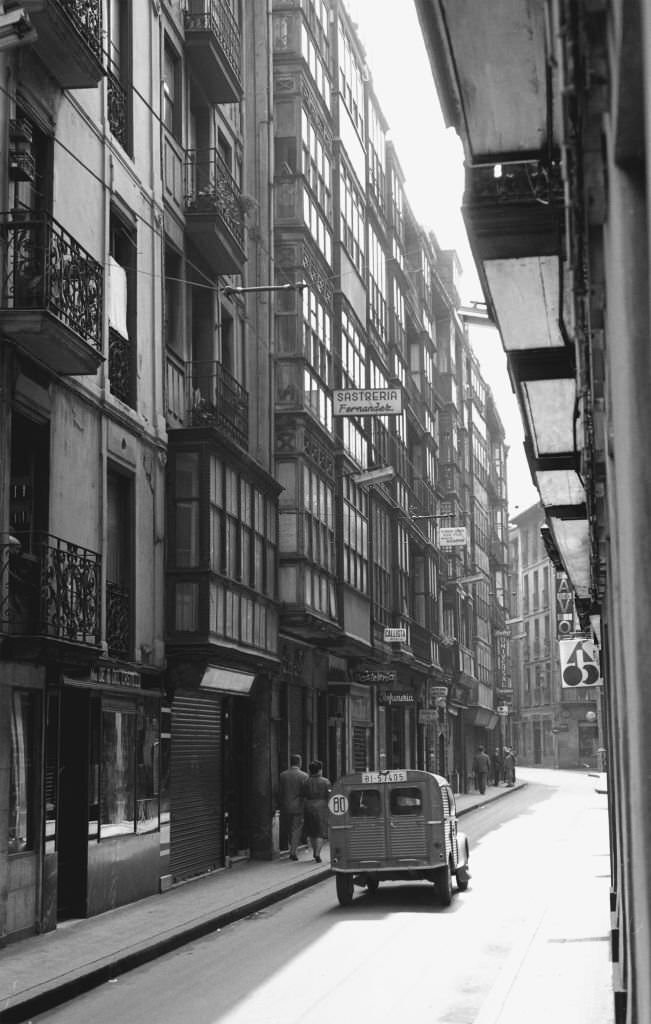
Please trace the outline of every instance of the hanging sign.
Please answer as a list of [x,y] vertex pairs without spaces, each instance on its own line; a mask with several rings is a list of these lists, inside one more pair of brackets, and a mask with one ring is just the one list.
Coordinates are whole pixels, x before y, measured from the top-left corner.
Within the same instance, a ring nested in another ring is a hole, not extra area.
[[574,598],[573,589],[565,573],[556,573],[556,609],[557,635],[559,639],[570,637],[574,631]]
[[456,546],[467,547],[467,531],[466,527],[441,527],[439,529],[439,542],[440,546]]
[[384,627],[383,637],[384,643],[407,643],[407,629],[400,627]]
[[333,416],[399,415],[403,408],[402,390],[398,387],[370,389],[336,389],[333,393]]
[[559,647],[561,666],[561,682],[562,688],[581,688],[593,686],[602,683],[600,672],[598,655],[593,642],[587,638],[576,638],[559,640]]

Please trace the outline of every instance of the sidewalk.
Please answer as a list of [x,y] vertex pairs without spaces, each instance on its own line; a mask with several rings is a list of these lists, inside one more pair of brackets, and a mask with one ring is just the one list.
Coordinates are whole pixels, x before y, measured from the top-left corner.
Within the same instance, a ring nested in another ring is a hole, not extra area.
[[[58,1005],[115,977],[319,882],[330,874],[328,850],[326,845],[323,864],[316,864],[304,850],[298,862],[290,862],[286,854],[273,861],[247,861],[177,886],[167,893],[153,896],[94,917],[60,924],[55,931],[21,941],[0,951],[0,1022],[19,1022]],[[478,806],[506,796],[525,785],[521,781],[513,788],[489,787],[484,795],[476,793],[456,796],[457,809],[460,816]]]

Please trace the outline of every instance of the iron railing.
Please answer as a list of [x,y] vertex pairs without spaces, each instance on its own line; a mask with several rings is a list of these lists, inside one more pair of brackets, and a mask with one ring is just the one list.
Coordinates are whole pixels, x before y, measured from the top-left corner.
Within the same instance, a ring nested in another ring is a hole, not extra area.
[[190,390],[186,406],[191,412],[191,422],[193,426],[208,425],[217,427],[244,449],[248,447],[249,427],[249,394],[238,381],[217,361],[195,361],[186,364],[186,384]]
[[6,255],[3,270],[5,286],[1,308],[15,310],[46,310],[95,349],[101,350],[102,325],[103,272],[100,264],[55,220],[48,213],[24,210],[1,214],[2,231],[6,244]]
[[130,657],[132,648],[131,611],[131,590],[127,587],[116,583],[106,582],[106,638],[109,656],[126,658]]
[[222,52],[238,79],[241,77],[241,56],[240,30],[237,22],[230,9],[220,0],[190,0],[189,9],[184,13],[184,25],[186,33],[201,31],[211,33],[216,40]]
[[111,393],[128,405],[134,406],[134,385],[133,352],[131,342],[111,327],[109,333],[108,360],[108,375]]
[[50,5],[54,8],[60,8],[71,22],[97,57],[101,59],[102,27],[101,0],[50,0]]
[[186,151],[185,172],[185,209],[188,214],[218,214],[241,248],[244,246],[244,221],[240,189],[232,175],[228,166],[216,148]]
[[107,101],[108,119],[111,132],[114,137],[128,153],[130,146],[130,130],[128,98],[126,89],[115,72],[107,65],[105,69],[107,80]]
[[44,533],[25,535],[19,533],[0,544],[0,631],[15,636],[42,636],[85,645],[98,645],[100,641],[100,595],[101,555],[84,547]]

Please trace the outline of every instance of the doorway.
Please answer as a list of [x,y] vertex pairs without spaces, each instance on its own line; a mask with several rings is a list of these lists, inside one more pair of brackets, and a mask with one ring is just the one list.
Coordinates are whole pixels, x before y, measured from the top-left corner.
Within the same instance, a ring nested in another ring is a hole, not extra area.
[[88,741],[90,706],[89,692],[71,687],[62,691],[59,775],[59,790],[57,914],[59,920],[86,916],[88,831],[88,778],[89,774]]

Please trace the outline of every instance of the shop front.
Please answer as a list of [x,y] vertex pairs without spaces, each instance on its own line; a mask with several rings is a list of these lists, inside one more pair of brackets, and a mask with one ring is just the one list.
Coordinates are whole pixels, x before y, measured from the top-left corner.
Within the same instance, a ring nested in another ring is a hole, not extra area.
[[177,882],[209,872],[250,855],[252,822],[251,803],[251,693],[255,678],[254,674],[224,666],[209,664],[204,667],[197,686],[179,685],[174,689],[171,705],[169,877],[164,884]]
[[62,674],[56,687],[50,687],[47,696],[45,771],[44,905],[46,918],[66,919],[91,916],[159,891],[161,802],[161,695],[153,678],[154,689],[145,688],[139,672],[102,665],[82,679]]

